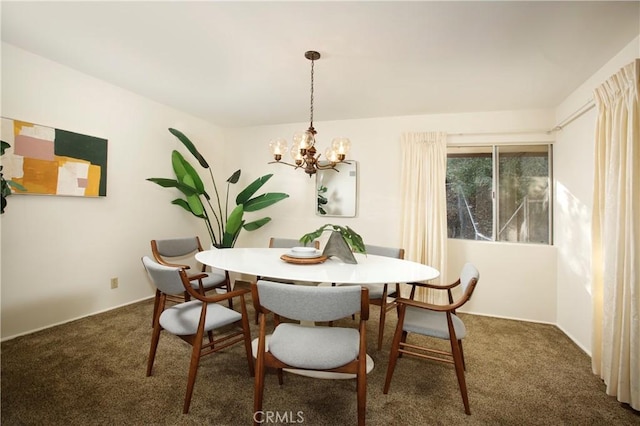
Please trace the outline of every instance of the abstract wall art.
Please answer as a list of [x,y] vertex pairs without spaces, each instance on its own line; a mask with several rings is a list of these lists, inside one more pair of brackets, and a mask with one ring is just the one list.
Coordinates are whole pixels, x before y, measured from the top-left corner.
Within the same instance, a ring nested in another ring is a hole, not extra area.
[[17,193],[91,197],[106,196],[107,182],[107,139],[82,134],[3,117],[1,121],[1,138],[12,146],[2,158],[5,179],[10,179],[22,185],[27,191],[13,191]]

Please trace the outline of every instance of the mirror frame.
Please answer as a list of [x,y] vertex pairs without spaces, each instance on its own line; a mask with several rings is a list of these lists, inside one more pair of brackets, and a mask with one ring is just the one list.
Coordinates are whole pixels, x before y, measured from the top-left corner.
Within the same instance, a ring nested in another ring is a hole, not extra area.
[[[316,171],[315,194],[315,215],[323,217],[356,217],[358,210],[357,206],[358,202],[358,165],[356,161],[350,160],[348,162],[335,164],[336,170],[330,169]],[[330,191],[321,193],[321,187],[328,181],[332,184],[335,180],[342,191],[343,196],[350,204],[337,209],[344,211],[344,214],[336,213],[336,209],[332,208],[325,214],[320,214],[320,208],[330,206],[332,198],[335,204],[336,191]],[[321,198],[327,199],[327,204],[321,204]]]

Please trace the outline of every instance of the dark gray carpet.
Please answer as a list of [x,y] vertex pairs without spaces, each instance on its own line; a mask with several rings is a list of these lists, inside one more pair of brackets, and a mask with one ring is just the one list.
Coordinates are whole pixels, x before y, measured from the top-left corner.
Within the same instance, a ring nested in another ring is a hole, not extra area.
[[[252,423],[253,379],[249,376],[242,346],[238,346],[202,359],[189,415],[181,414],[191,346],[169,334],[162,334],[152,378],[144,376],[151,332],[150,323],[153,301],[146,301],[4,342],[1,347],[1,420],[3,425],[247,425]],[[554,326],[461,314],[470,333],[464,343],[467,363],[467,379],[472,416],[465,416],[453,366],[407,357],[400,359],[388,395],[382,393],[389,347],[396,321],[393,312],[387,322],[385,345],[381,351],[376,350],[378,308],[372,305],[369,326],[369,352],[376,364],[368,379],[367,421],[368,425],[550,425],[640,425],[640,415],[605,394],[603,382],[591,373],[589,357]],[[320,380],[285,374],[285,384],[279,388],[275,374],[266,379],[264,409],[280,413],[281,424],[301,423],[312,425],[356,425],[355,380]],[[356,323],[347,318],[343,324]]]

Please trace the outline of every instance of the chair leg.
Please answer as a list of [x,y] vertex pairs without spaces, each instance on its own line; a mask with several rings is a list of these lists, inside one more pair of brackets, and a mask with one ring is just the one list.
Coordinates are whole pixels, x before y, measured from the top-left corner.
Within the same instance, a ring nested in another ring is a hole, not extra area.
[[193,345],[188,378],[187,387],[183,409],[183,415],[188,413],[192,396],[198,369],[202,346],[203,333],[199,331],[194,340]]
[[357,380],[357,406],[358,426],[365,426],[366,410],[366,386],[367,382],[366,367],[366,356],[360,363],[361,365],[364,364],[364,366],[359,366],[359,370]]
[[[227,293],[229,293],[232,291],[230,277],[228,271],[225,271],[225,277],[226,281],[225,288]],[[228,303],[229,309],[233,309],[233,298],[229,298],[228,301]]]
[[153,366],[157,349],[161,329],[160,324],[156,322],[154,316],[154,327],[152,335],[147,367],[146,375],[147,377],[151,376]]
[[256,355],[255,369],[254,386],[254,405],[253,422],[254,426],[260,426],[264,421],[264,415],[262,412],[262,408],[264,389],[264,378],[265,374],[264,353],[266,345],[264,336],[265,336],[266,321],[263,316],[260,320],[260,330],[257,354]]
[[380,311],[379,327],[378,334],[378,350],[381,350],[383,341],[384,330],[386,318],[386,310],[387,312],[386,302],[383,302]]
[[404,318],[404,309],[401,309],[393,339],[389,357],[388,366],[383,392],[385,394],[387,394],[389,389],[393,373],[398,359],[401,354],[399,354],[400,343],[406,341],[406,335],[407,333],[402,330],[403,326]]
[[447,311],[447,320],[449,331],[449,337],[452,355],[453,357],[456,374],[466,414],[471,415],[468,397],[465,376],[464,363],[458,339],[456,337],[455,332],[451,318],[451,314]]
[[[403,331],[401,337],[400,342],[402,343],[406,343],[408,333]],[[400,353],[398,354],[398,358],[402,358],[404,354]]]
[[245,350],[247,359],[250,376],[255,376],[254,362],[252,352],[251,340],[251,336],[248,318],[244,301],[244,296],[241,300],[242,306],[242,321],[241,319],[243,329]]
[[156,317],[158,309],[159,309],[160,295],[161,294],[160,290],[156,289],[155,297],[154,300],[154,304],[152,320],[152,328],[154,325],[155,317]]
[[462,342],[462,340],[458,340],[458,345],[459,347],[462,360],[462,364],[465,371],[466,371],[466,366],[463,349]]

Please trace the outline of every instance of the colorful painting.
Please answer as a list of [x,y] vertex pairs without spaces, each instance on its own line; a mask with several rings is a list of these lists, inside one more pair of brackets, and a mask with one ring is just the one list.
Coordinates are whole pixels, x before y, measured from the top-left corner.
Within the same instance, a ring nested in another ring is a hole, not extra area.
[[91,197],[106,196],[107,172],[107,139],[95,137],[12,119],[2,118],[1,127],[1,138],[12,147],[2,156],[5,177],[22,185],[27,191],[14,191],[14,193],[59,195]]

